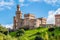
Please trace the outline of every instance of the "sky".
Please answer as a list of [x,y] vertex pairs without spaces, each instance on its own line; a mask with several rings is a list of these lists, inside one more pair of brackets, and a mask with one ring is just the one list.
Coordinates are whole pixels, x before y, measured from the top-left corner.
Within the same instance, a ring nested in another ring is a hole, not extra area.
[[16,14],[16,10],[17,8],[16,7],[18,3],[20,6],[20,11],[21,11],[23,15],[29,13],[33,14],[37,17],[35,18],[39,18],[43,17],[47,18],[47,24],[55,24],[55,20],[53,19],[55,19],[54,15],[56,14],[60,14],[60,0],[0,0],[0,24],[1,24],[6,27],[11,27],[13,24],[13,18]]

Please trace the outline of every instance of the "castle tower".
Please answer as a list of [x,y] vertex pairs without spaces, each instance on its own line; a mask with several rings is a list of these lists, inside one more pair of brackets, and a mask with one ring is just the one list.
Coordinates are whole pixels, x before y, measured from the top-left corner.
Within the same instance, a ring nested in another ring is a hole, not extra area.
[[21,24],[22,14],[20,10],[20,5],[17,5],[16,17],[16,22],[17,26],[16,29],[20,28],[21,26]]
[[20,6],[18,4],[17,7],[16,16],[14,18],[14,24],[13,29],[15,30],[20,28],[21,26],[21,24],[22,14],[20,10]]
[[21,19],[22,18],[22,14],[20,10],[20,6],[18,5],[17,4],[17,8],[16,15],[17,19]]

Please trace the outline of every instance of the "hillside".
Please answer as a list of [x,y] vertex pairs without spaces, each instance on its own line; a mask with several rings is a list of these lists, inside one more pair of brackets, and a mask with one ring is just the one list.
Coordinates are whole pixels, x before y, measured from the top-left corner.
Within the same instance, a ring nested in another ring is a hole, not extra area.
[[[22,36],[18,37],[21,39],[19,40],[35,40],[36,36],[40,36],[42,39],[47,40],[59,40],[60,38],[60,30],[57,26],[57,29],[55,26],[54,30],[49,30],[49,28],[41,28],[43,27],[31,30],[25,30],[25,32]],[[18,31],[14,32],[11,32],[10,35],[14,37],[16,36],[16,32]]]
[[4,27],[0,25],[0,40],[60,40],[60,27],[49,28],[45,27],[47,28],[41,27],[35,29],[31,29],[27,30],[21,29],[14,31],[12,31],[8,33],[8,30]]

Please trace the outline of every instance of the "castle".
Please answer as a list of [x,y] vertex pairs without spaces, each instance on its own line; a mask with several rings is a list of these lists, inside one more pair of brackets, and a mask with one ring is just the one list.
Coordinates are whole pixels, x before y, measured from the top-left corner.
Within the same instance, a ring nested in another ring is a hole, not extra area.
[[35,28],[40,26],[42,24],[46,24],[46,18],[41,17],[43,18],[35,18],[35,16],[29,13],[28,14],[24,14],[24,18],[22,18],[22,14],[20,8],[20,6],[18,4],[17,7],[16,16],[14,16],[14,24],[13,29],[18,29],[22,27],[29,27],[30,29],[35,27]]
[[13,28],[15,30],[23,27],[27,28],[27,27],[31,29],[34,28],[36,28],[40,26],[44,26],[44,27],[48,25],[50,27],[56,26],[60,26],[60,14],[56,14],[55,17],[55,24],[46,24],[46,18],[41,17],[43,18],[37,18],[33,15],[29,13],[28,14],[24,14],[24,18],[22,18],[22,14],[20,9],[20,5],[17,5],[16,17],[15,15],[14,17],[14,21],[13,19],[14,23]]

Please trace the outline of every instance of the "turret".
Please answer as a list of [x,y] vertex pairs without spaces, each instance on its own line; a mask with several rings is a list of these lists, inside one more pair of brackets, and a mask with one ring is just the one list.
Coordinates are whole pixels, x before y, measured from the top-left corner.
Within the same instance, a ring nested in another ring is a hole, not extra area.
[[17,11],[20,11],[20,7],[21,6],[17,5]]
[[22,19],[22,14],[20,10],[20,5],[17,5],[17,9],[16,14],[17,19]]

